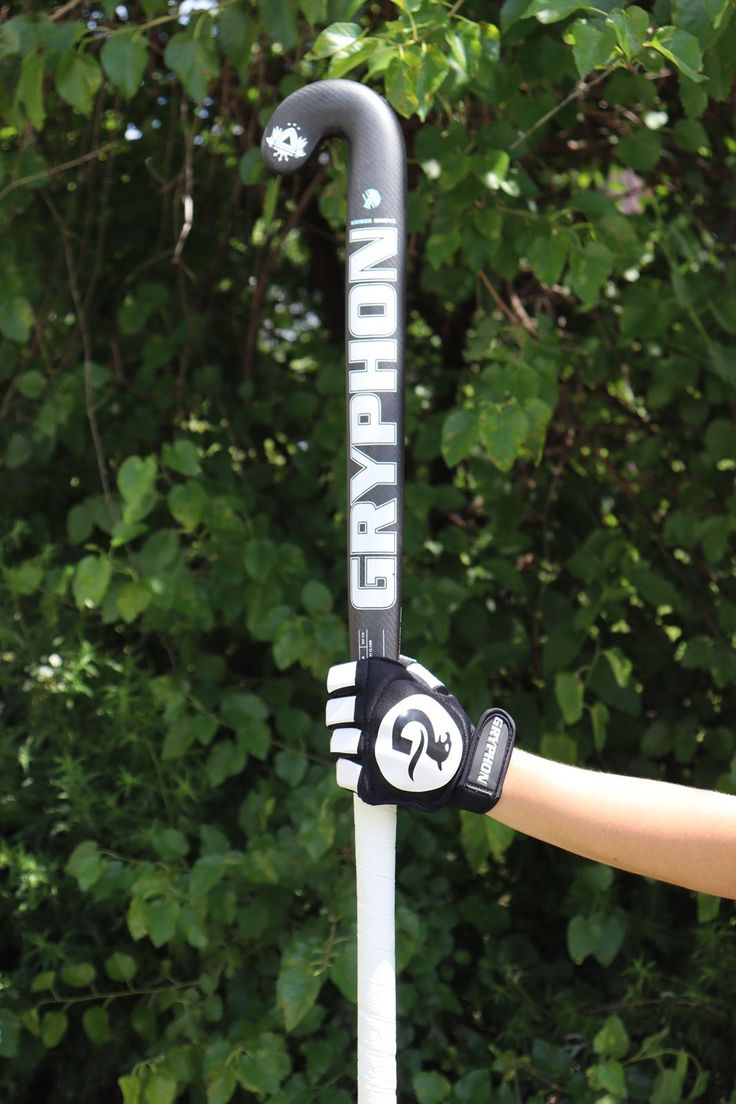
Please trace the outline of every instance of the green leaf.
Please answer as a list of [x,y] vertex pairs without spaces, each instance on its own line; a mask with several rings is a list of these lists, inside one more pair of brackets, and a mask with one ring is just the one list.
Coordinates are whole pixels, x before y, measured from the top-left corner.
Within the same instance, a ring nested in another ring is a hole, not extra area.
[[193,441],[183,438],[178,438],[171,444],[164,444],[162,455],[162,461],[166,466],[183,475],[193,477],[200,473],[199,455],[197,447]]
[[57,1011],[51,1011],[44,1014],[41,1018],[41,1022],[40,1026],[42,1042],[47,1049],[52,1049],[59,1044],[66,1032],[69,1025],[68,1018],[65,1013]]
[[727,20],[727,16],[732,6],[730,0],[672,0],[672,20],[680,28],[695,36],[704,51],[718,40]]
[[262,761],[267,757],[271,744],[271,732],[269,726],[260,721],[251,720],[238,726],[236,733],[236,741],[239,747]]
[[645,42],[649,26],[650,14],[637,5],[632,5],[625,10],[615,8],[610,14],[609,18],[615,30],[617,42],[627,60],[631,60],[639,54]]
[[44,971],[34,976],[31,985],[31,992],[36,992],[49,990],[53,989],[56,978],[56,971]]
[[109,1020],[109,1015],[107,1009],[101,1006],[94,1006],[86,1009],[82,1016],[82,1024],[84,1032],[94,1045],[100,1047],[113,1038]]
[[[707,132],[702,124],[697,119],[681,119],[676,122],[672,132],[675,141],[679,147],[689,152],[696,153],[710,148],[710,142]],[[731,311],[731,328],[729,332],[736,332],[736,319]]]
[[589,919],[581,915],[575,915],[568,924],[567,935],[567,943],[569,955],[575,963],[580,964],[593,952],[597,944],[596,933]]
[[112,565],[109,559],[91,555],[83,558],[77,566],[72,585],[72,590],[78,609],[91,609],[99,607],[107,591],[112,575]]
[[386,75],[385,82],[386,96],[389,102],[398,113],[407,118],[416,112],[419,107],[418,85],[421,72],[421,58],[416,52],[410,52],[401,57],[397,54],[390,62]]
[[614,1059],[610,1059],[603,1064],[593,1067],[591,1071],[591,1080],[596,1087],[604,1090],[616,1099],[624,1099],[628,1094],[624,1067]]
[[247,72],[251,50],[256,34],[256,29],[253,20],[245,7],[238,4],[231,4],[225,7],[221,7],[218,13],[218,39],[225,54],[235,66],[242,78]]
[[315,971],[315,963],[322,949],[320,943],[313,937],[308,939],[298,938],[291,943],[282,956],[276,988],[276,999],[288,1032],[294,1029],[314,1005],[326,976]]
[[482,818],[489,852],[494,860],[498,863],[503,862],[506,852],[515,838],[515,830],[492,818]]
[[145,910],[145,903],[141,898],[133,897],[130,902],[126,917],[127,926],[132,938],[137,941],[145,937],[147,933],[147,928]]
[[138,564],[143,576],[153,576],[162,572],[172,564],[180,549],[179,534],[173,529],[162,529],[151,536],[146,542],[138,555]]
[[21,1021],[14,1013],[7,1009],[0,1009],[0,1057],[8,1059],[16,1058],[18,1051],[18,1041],[21,1025]]
[[354,40],[350,47],[332,56],[328,68],[328,78],[341,78],[359,66],[368,62],[383,48],[378,39],[362,38]]
[[448,1100],[452,1087],[450,1082],[442,1075],[434,1071],[419,1071],[413,1075],[412,1084],[418,1104],[441,1104]]
[[593,1048],[595,1052],[605,1058],[621,1058],[626,1055],[631,1045],[629,1037],[623,1022],[618,1015],[612,1015],[607,1018],[602,1027],[593,1039]]
[[697,915],[699,924],[710,922],[718,918],[720,908],[721,898],[707,894],[701,893],[697,893]]
[[453,1100],[460,1104],[492,1104],[491,1075],[489,1069],[476,1069],[468,1072],[453,1084]]
[[582,17],[573,22],[565,37],[565,41],[572,41],[574,59],[580,77],[583,78],[595,68],[606,64],[615,48],[616,42],[616,33],[610,22],[599,18]]
[[578,750],[576,741],[567,733],[545,733],[542,737],[540,743],[540,752],[545,758],[572,765],[576,765],[578,758]]
[[360,37],[362,30],[358,24],[346,22],[338,22],[330,25],[319,34],[310,52],[311,56],[315,58],[322,58],[329,57],[348,48]]
[[39,49],[35,49],[24,56],[21,69],[21,74],[16,93],[17,100],[24,105],[29,121],[35,130],[42,130],[46,118],[43,101],[43,92],[45,57],[44,53]]
[[121,1091],[123,1098],[123,1104],[142,1104],[142,1082],[134,1075],[126,1075],[118,1079],[118,1085]]
[[17,24],[19,19],[25,19],[21,16],[0,25],[0,58],[10,57],[21,53],[23,48],[21,35],[17,27],[12,24]]
[[26,436],[22,434],[14,433],[10,437],[5,455],[5,464],[7,468],[11,470],[22,466],[30,459],[33,449],[31,440]]
[[187,532],[193,532],[200,524],[207,502],[206,492],[199,482],[189,481],[187,483],[174,486],[168,496],[168,504],[171,514]]
[[591,922],[596,935],[596,944],[593,954],[602,966],[607,967],[611,965],[622,945],[626,931],[626,924],[621,914],[611,914],[600,918],[594,918]]
[[568,724],[574,724],[579,721],[583,712],[584,684],[578,673],[560,672],[555,677],[555,696],[563,716],[564,721]]
[[541,283],[548,285],[553,285],[559,282],[572,243],[570,235],[564,232],[555,233],[548,228],[546,234],[534,238],[528,252],[528,258],[534,272]]
[[291,788],[296,789],[302,781],[307,767],[307,762],[305,754],[285,749],[277,754],[274,761],[274,768],[276,776],[288,784]]
[[100,57],[103,69],[113,85],[119,89],[125,99],[131,99],[139,89],[146,67],[148,55],[148,46],[146,37],[137,26],[116,31],[107,38],[101,50]]
[[247,1091],[269,1097],[278,1092],[279,1088],[290,1072],[291,1064],[283,1036],[268,1032],[261,1035],[241,1056],[237,1071],[237,1078],[240,1085]]
[[599,242],[588,242],[583,249],[573,252],[570,259],[569,280],[572,289],[579,297],[585,307],[591,306],[595,303],[604,284],[613,266],[613,257],[609,250]]
[[301,598],[302,604],[307,611],[314,615],[324,614],[331,611],[333,603],[331,594],[327,587],[323,584],[315,580],[308,580],[302,589]]
[[254,694],[237,691],[230,691],[222,696],[220,706],[220,714],[225,724],[235,729],[252,721],[263,721],[269,716],[269,707],[261,698]]
[[421,121],[425,120],[434,107],[437,93],[451,73],[451,68],[446,55],[436,47],[429,47],[420,60],[420,67],[416,87],[416,94],[418,101],[417,113]]
[[279,0],[278,4],[270,0],[258,0],[258,9],[259,15],[268,36],[275,42],[279,43],[287,50],[297,45],[298,39],[298,5],[297,0]]
[[156,501],[155,485],[157,476],[157,467],[156,460],[152,455],[143,460],[137,456],[131,456],[125,460],[118,471],[117,484],[125,504],[123,516],[125,522],[138,522],[152,510]]
[[179,914],[179,905],[177,901],[163,898],[144,903],[143,909],[147,931],[155,947],[160,947],[167,943],[174,935]]
[[240,158],[239,165],[239,173],[241,181],[248,186],[256,183],[264,177],[265,168],[261,152],[259,148],[255,147],[249,150]]
[[18,382],[18,390],[20,394],[29,399],[39,399],[47,387],[47,379],[39,370],[30,370],[22,374]]
[[632,670],[632,661],[617,646],[603,651],[603,655],[607,659],[617,684],[622,688],[628,684]]
[[105,970],[109,978],[114,981],[123,982],[128,982],[133,979],[137,971],[137,964],[135,959],[131,956],[122,952],[115,952],[105,960]]
[[202,949],[208,946],[209,941],[207,924],[203,914],[185,905],[181,912],[179,923],[179,927],[190,946],[198,949]]
[[96,971],[93,965],[89,963],[81,963],[65,966],[61,972],[61,979],[65,984],[75,988],[83,988],[91,985],[96,975]]
[[597,701],[591,706],[591,718],[593,733],[594,744],[595,748],[598,753],[602,752],[606,742],[607,728],[608,722],[610,718],[610,712],[607,706],[603,702]]
[[218,727],[217,717],[207,714],[193,716],[188,715],[178,718],[168,729],[164,738],[161,755],[164,761],[170,761],[182,757],[195,741],[205,745],[210,743]]
[[98,846],[95,841],[84,841],[75,847],[68,859],[65,868],[66,872],[75,878],[83,891],[88,889],[99,879],[106,865],[99,853]]
[[144,281],[131,292],[127,293],[118,313],[118,323],[123,333],[130,334],[140,332],[154,313],[158,311],[163,312],[167,304],[168,294],[165,286],[160,283],[149,281]]
[[469,409],[458,409],[452,411],[444,421],[442,432],[442,454],[448,467],[454,467],[464,459],[468,457],[479,442],[479,419],[477,411]]
[[124,585],[115,597],[115,604],[125,624],[132,624],[149,605],[152,599],[152,593],[147,587],[139,583],[131,582]]
[[578,2],[580,0],[533,0],[523,12],[523,18],[535,17],[540,23],[549,24],[563,20],[576,11],[581,10],[588,10],[597,6],[593,3]]
[[246,751],[230,740],[220,740],[211,750],[205,769],[210,785],[214,787],[221,785],[227,778],[235,776],[243,770],[246,762]]
[[528,432],[528,419],[515,399],[508,402],[499,404],[484,403],[480,412],[480,441],[491,461],[502,471],[508,471],[522,451]]
[[215,1073],[208,1076],[207,1081],[207,1104],[228,1104],[234,1094],[237,1087],[237,1081],[234,1066],[224,1064]]
[[305,656],[309,650],[313,648],[313,640],[308,631],[308,620],[300,617],[285,620],[279,625],[274,639],[273,650],[274,662],[279,670],[284,670]]
[[56,89],[63,100],[83,115],[90,114],[94,97],[102,82],[102,74],[98,62],[89,54],[72,49],[63,54],[56,69],[55,80]]
[[144,1096],[145,1104],[172,1104],[176,1096],[177,1086],[176,1080],[167,1074],[159,1073],[152,1073],[146,1078]]
[[33,324],[33,313],[30,305],[25,298],[18,296],[0,302],[0,334],[13,341],[22,344],[28,340]]
[[164,52],[164,60],[169,69],[179,77],[187,93],[198,104],[205,98],[210,83],[218,74],[220,68],[212,35],[212,17],[206,12],[193,16],[185,30],[179,31],[169,39]]
[[[319,23],[326,22],[328,15],[328,0],[299,0],[299,6],[307,21],[312,25]],[[363,5],[359,0],[350,0],[350,3],[341,3],[339,6],[342,14],[349,16],[353,10],[358,9]],[[342,9],[348,9],[343,12]]]
[[683,1086],[687,1068],[687,1056],[683,1062],[679,1060],[674,1068],[665,1068],[660,1070],[656,1078],[653,1090],[649,1099],[649,1104],[679,1104],[683,1097]]
[[216,854],[203,857],[196,862],[190,875],[190,893],[196,897],[203,897],[221,881],[228,869],[228,864],[222,855]]
[[641,127],[625,135],[619,142],[617,148],[618,155],[623,163],[635,169],[642,171],[651,170],[656,164],[662,152],[662,137],[660,133],[645,127]]
[[703,60],[700,45],[697,38],[685,31],[673,26],[660,27],[648,44],[674,64],[689,79],[696,82],[700,82],[706,79],[702,72]]
[[680,89],[680,98],[687,117],[696,118],[703,114],[709,102],[708,94],[703,86],[688,79],[681,74],[679,83]]
[[27,596],[38,590],[43,578],[43,567],[38,561],[29,560],[15,568],[5,567],[5,578],[13,594],[21,596]]
[[189,843],[183,833],[173,828],[155,829],[151,837],[153,846],[159,856],[167,862],[173,862],[185,856],[189,850]]

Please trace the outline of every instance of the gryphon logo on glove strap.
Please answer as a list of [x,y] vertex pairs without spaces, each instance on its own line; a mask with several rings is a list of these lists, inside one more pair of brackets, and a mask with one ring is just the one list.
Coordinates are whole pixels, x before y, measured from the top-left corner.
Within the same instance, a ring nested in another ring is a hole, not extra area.
[[426,695],[415,694],[407,697],[388,711],[382,719],[375,742],[375,758],[381,773],[387,782],[396,788],[404,791],[425,792],[440,788],[451,782],[460,766],[463,752],[462,735],[452,716],[434,699]]

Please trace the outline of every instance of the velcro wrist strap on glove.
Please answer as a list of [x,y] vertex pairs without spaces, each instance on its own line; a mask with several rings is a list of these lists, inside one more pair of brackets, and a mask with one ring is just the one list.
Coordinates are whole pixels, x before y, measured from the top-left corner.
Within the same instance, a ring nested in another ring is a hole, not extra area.
[[369,804],[401,804],[433,812],[447,804],[477,812],[486,812],[498,802],[515,739],[515,725],[508,713],[496,707],[485,711],[475,729],[460,703],[430,672],[414,661],[403,657],[398,661],[376,658],[332,667],[328,676],[328,689],[333,695],[327,703],[326,723],[332,730],[331,751],[337,758],[338,783],[354,790]]
[[456,803],[459,807],[472,811],[484,813],[491,809],[499,799],[515,741],[515,724],[510,715],[500,708],[490,708],[483,713],[474,732],[475,747],[472,755],[468,759],[468,766],[464,778],[459,785]]

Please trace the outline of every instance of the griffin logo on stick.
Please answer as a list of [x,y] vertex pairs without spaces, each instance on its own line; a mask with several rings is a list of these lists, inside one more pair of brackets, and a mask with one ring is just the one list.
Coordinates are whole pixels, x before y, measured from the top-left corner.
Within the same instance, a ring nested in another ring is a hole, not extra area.
[[297,124],[290,124],[286,127],[274,126],[273,130],[265,139],[266,143],[273,152],[277,160],[282,162],[305,156],[307,139],[299,134],[299,128]]

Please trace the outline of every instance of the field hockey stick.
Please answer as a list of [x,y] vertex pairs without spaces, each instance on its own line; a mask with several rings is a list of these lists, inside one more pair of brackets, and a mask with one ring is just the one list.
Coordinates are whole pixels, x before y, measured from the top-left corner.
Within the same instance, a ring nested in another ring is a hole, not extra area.
[[[406,169],[403,137],[396,117],[382,98],[358,82],[331,79],[302,88],[285,98],[265,128],[262,149],[266,164],[277,173],[297,172],[327,135],[340,135],[348,139],[350,159],[347,214],[346,325],[348,468],[348,596],[350,651],[353,660],[375,656],[398,658],[400,633],[403,478],[403,411],[405,307],[405,221]],[[396,1002],[394,907],[396,808],[367,806],[356,796],[354,802],[358,923],[358,1104],[394,1104],[396,1097]]]

